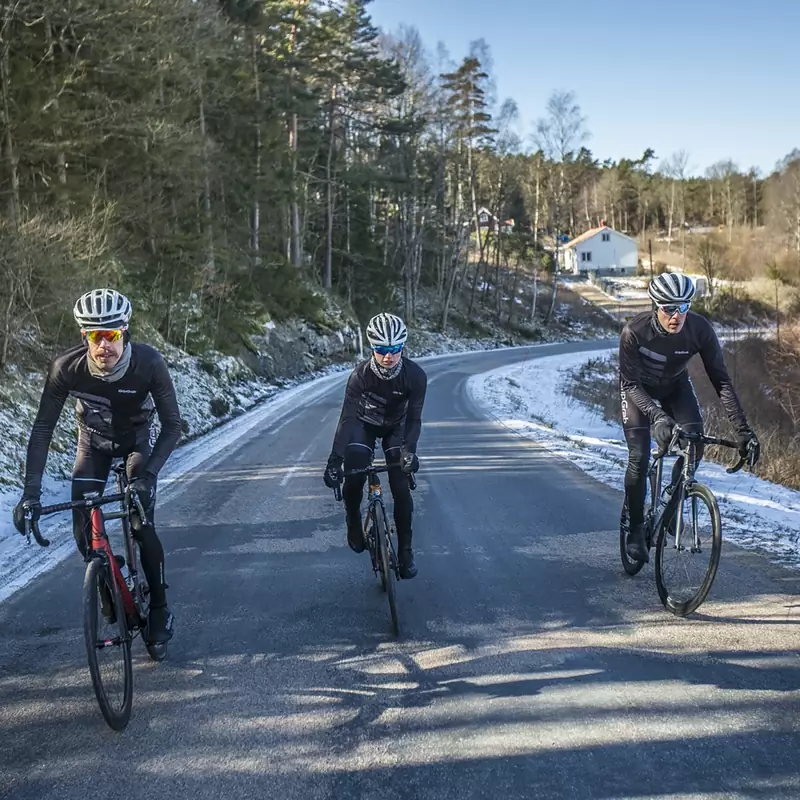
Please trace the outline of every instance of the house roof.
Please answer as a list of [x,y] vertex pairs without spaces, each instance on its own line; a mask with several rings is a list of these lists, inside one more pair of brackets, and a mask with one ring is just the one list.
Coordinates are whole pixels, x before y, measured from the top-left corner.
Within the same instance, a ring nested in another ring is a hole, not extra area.
[[569,242],[563,245],[564,250],[569,249],[593,237],[603,231],[609,231],[629,239],[635,241],[633,238],[628,236],[605,225],[599,227],[593,228],[576,237]]

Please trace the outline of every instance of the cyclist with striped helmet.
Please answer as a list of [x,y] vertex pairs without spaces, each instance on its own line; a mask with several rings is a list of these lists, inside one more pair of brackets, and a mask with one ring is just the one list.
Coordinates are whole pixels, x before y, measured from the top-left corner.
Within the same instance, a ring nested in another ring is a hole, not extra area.
[[[342,483],[342,470],[364,469],[372,462],[376,441],[380,438],[387,463],[389,483],[394,502],[394,517],[398,540],[398,559],[401,578],[414,578],[417,572],[412,549],[412,525],[413,503],[407,474],[419,470],[419,462],[416,453],[422,422],[422,412],[427,386],[427,376],[421,366],[402,354],[409,333],[403,320],[393,314],[380,313],[370,320],[366,329],[366,337],[372,349],[370,356],[355,367],[348,380],[342,410],[324,475],[325,485],[332,489]],[[346,509],[348,545],[357,553],[365,549],[361,512],[365,475],[346,477],[342,493]]]
[[[758,439],[750,427],[727,370],[721,347],[713,327],[705,317],[692,311],[691,306],[696,290],[691,278],[679,273],[665,273],[650,280],[648,291],[654,309],[639,314],[628,321],[621,334],[619,350],[620,387],[623,427],[629,452],[625,483],[628,532],[625,546],[631,559],[647,562],[649,558],[644,527],[644,507],[646,495],[646,476],[649,465],[651,425],[658,446],[663,451],[669,446],[676,423],[689,432],[702,432],[703,424],[700,409],[687,371],[689,359],[698,354],[732,424],[736,431],[742,457],[754,452],[756,461],[759,453]],[[673,469],[673,483],[682,468],[679,458]],[[702,455],[702,449],[698,447],[698,460]]]
[[[167,605],[163,548],[153,524],[157,476],[181,437],[181,421],[174,388],[166,363],[158,351],[148,345],[131,341],[128,328],[132,312],[130,300],[113,289],[95,289],[78,298],[72,313],[81,332],[81,343],[56,357],[51,363],[28,444],[24,493],[12,516],[18,532],[25,534],[25,509],[30,508],[34,520],[39,516],[42,478],[53,432],[68,397],[75,397],[78,434],[76,458],[72,478],[72,500],[82,500],[85,492],[103,492],[114,456],[124,458],[131,484],[139,494],[149,523],[133,531],[140,547],[142,566],[150,588],[150,605],[147,634],[150,643],[166,642],[172,636],[173,618]],[[90,517],[84,508],[73,512],[73,533],[80,552],[86,554],[86,532]],[[109,598],[105,598],[104,615],[112,623],[115,613]],[[155,437],[154,416],[157,411],[161,430]]]

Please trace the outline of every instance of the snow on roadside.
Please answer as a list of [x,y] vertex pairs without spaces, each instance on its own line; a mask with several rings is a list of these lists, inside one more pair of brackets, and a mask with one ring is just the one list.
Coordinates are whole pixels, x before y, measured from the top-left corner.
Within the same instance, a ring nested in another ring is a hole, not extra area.
[[[605,421],[599,413],[564,393],[564,386],[570,374],[590,359],[603,358],[615,353],[615,349],[546,357],[518,363],[472,377],[468,382],[467,389],[473,401],[489,416],[510,430],[535,441],[557,455],[565,458],[598,480],[622,491],[627,452],[621,426]],[[773,562],[800,569],[800,492],[760,479],[744,471],[728,476],[723,465],[705,461],[698,474],[699,479],[710,487],[717,497],[723,518],[724,535],[737,545],[763,551]]]

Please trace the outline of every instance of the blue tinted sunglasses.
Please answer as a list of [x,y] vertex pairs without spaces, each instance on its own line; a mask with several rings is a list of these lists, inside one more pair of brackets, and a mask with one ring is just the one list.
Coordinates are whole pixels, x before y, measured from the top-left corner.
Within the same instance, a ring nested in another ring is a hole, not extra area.
[[684,314],[690,309],[691,303],[687,302],[677,304],[671,304],[659,305],[658,307],[670,316],[674,315],[675,313]]
[[399,353],[403,350],[404,344],[397,344],[399,345],[387,346],[374,346],[373,351],[379,355],[383,356],[388,354],[395,355]]

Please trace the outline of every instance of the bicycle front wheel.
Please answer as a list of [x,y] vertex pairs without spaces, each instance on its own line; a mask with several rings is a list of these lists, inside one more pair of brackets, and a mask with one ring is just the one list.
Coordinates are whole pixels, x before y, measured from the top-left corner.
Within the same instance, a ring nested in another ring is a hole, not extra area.
[[394,635],[399,635],[399,624],[396,604],[395,585],[396,579],[389,546],[389,538],[390,534],[383,506],[379,502],[375,507],[375,533],[377,538],[382,582],[388,598]]
[[713,493],[704,485],[695,484],[685,492],[681,536],[676,535],[677,511],[670,521],[662,525],[657,538],[655,565],[656,584],[659,596],[665,608],[676,616],[685,616],[696,610],[705,600],[711,588],[718,568],[722,546],[721,523],[718,505]]
[[131,639],[120,594],[111,570],[107,563],[101,558],[93,558],[86,569],[83,591],[84,619],[84,635],[90,673],[95,693],[103,716],[110,727],[118,731],[123,730],[129,721],[132,707],[133,685],[131,649]]

